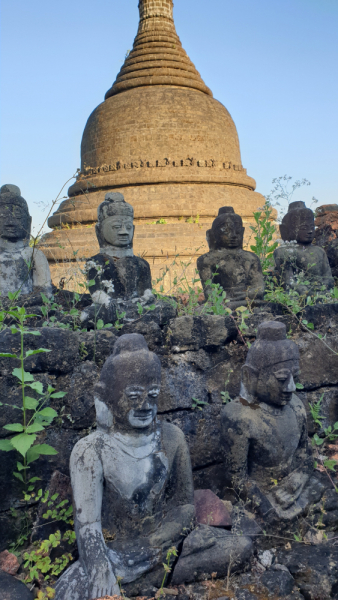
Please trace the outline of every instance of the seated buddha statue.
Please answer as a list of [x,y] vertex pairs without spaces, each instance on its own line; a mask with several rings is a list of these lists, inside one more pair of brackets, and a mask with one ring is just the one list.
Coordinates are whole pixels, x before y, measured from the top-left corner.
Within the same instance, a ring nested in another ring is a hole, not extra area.
[[135,228],[133,222],[134,212],[132,206],[125,201],[123,195],[119,193],[108,193],[98,208],[98,220],[96,226],[96,233],[100,248],[100,253],[90,258],[86,263],[87,279],[96,282],[89,289],[95,303],[106,304],[112,299],[129,299],[142,297],[147,290],[151,290],[152,286],[151,273],[149,263],[142,258],[135,256],[133,252],[133,240]]
[[20,292],[20,295],[40,295],[41,291],[47,296],[51,295],[52,289],[50,271],[47,259],[43,253],[34,246],[29,246],[32,219],[29,213],[27,202],[21,195],[20,189],[14,185],[8,184],[2,186],[0,190],[0,292],[2,297],[6,297],[9,292]]
[[[143,335],[127,334],[120,337],[115,344],[113,353],[104,364],[95,394],[97,430],[79,441],[71,452],[70,467],[79,560],[64,573],[56,585],[56,600],[85,600],[120,593],[116,578],[121,576],[123,586],[129,595],[127,584],[139,582],[141,586],[160,586],[166,552],[171,547],[179,545],[194,519],[194,499],[190,456],[182,431],[174,425],[157,420],[157,405],[161,379],[161,366],[158,357],[149,351]],[[140,588],[136,587],[131,595],[138,595]]]
[[274,257],[276,270],[285,289],[293,289],[301,295],[322,291],[334,287],[334,282],[327,256],[323,248],[312,244],[315,232],[314,217],[313,211],[305,206],[304,202],[298,201],[290,204],[287,214],[283,218],[280,228],[280,233],[284,243],[274,251]]
[[245,364],[242,369],[242,377],[240,397],[223,407],[221,417],[222,441],[228,480],[240,494],[250,500],[263,518],[267,519],[274,515],[283,520],[292,520],[300,514],[311,501],[317,501],[321,498],[322,486],[314,476],[312,454],[308,444],[307,418],[304,405],[295,393],[296,389],[295,381],[299,373],[299,353],[297,345],[286,337],[286,326],[278,321],[263,322],[258,329],[257,339],[249,350]]
[[210,248],[209,252],[199,257],[197,261],[197,266],[206,298],[208,298],[211,288],[209,282],[220,284],[225,291],[230,302],[226,305],[233,309],[247,304],[247,298],[253,301],[263,300],[264,292],[264,283],[261,265],[258,256],[252,252],[243,250],[243,242],[244,230],[242,218],[234,212],[233,207],[224,207],[219,210],[218,217],[213,221],[212,228],[207,233],[207,241]]

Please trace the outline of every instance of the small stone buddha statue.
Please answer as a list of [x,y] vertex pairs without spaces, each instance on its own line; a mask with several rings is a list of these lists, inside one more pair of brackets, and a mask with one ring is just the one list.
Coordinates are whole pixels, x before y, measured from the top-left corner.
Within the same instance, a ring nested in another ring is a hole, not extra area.
[[29,243],[31,228],[31,218],[26,200],[21,195],[20,189],[14,185],[8,184],[2,186],[0,190],[0,292],[2,297],[6,297],[8,292],[33,295],[41,291],[47,295],[51,295],[52,289],[50,271],[47,259],[43,253],[35,247],[30,247]]
[[208,299],[210,292],[210,285],[206,282],[219,283],[225,291],[230,302],[227,306],[233,309],[246,305],[246,298],[257,301],[263,300],[264,290],[264,283],[260,261],[254,253],[243,250],[243,243],[244,229],[241,217],[235,213],[233,207],[224,207],[219,210],[218,216],[213,222],[211,230],[207,230],[207,239],[210,251],[197,259],[197,266],[205,294]]
[[296,389],[295,380],[299,373],[299,353],[297,345],[286,337],[286,326],[278,321],[263,322],[259,327],[256,341],[249,350],[245,364],[242,369],[242,377],[240,397],[223,408],[221,416],[222,441],[228,478],[237,491],[253,502],[262,517],[270,518],[274,515],[281,519],[287,520],[292,519],[302,512],[311,501],[318,501],[322,493],[322,486],[313,475],[313,459],[308,444],[307,419],[304,405],[295,393]]
[[307,294],[326,289],[330,289],[335,285],[326,253],[321,247],[312,245],[315,233],[314,214],[312,210],[306,207],[304,202],[298,201],[290,204],[287,214],[283,218],[280,228],[280,233],[284,243],[274,251],[274,257],[276,270],[286,290],[293,289],[301,295]]
[[[177,426],[157,420],[157,405],[161,379],[161,366],[158,357],[149,351],[143,335],[127,334],[120,337],[115,344],[113,354],[105,362],[96,388],[95,401],[97,420],[97,430],[77,443],[72,452],[70,463],[76,533],[80,559],[67,570],[56,585],[56,600],[86,600],[107,595],[120,594],[116,577],[121,577],[123,586],[128,594],[135,595],[149,583],[149,590],[154,585],[160,586],[165,555],[169,547],[177,546],[194,519],[194,498],[190,457],[183,433]],[[125,584],[139,581],[140,586],[130,590]]]
[[108,193],[98,208],[98,221],[96,225],[96,233],[100,248],[100,253],[89,259],[86,264],[87,278],[95,281],[95,285],[90,287],[90,292],[95,303],[100,304],[109,304],[110,300],[119,298],[130,299],[144,296],[145,293],[151,294],[152,283],[150,267],[147,261],[142,258],[134,256],[132,247],[135,228],[133,224],[134,211],[132,206],[125,201],[123,195],[119,193]]

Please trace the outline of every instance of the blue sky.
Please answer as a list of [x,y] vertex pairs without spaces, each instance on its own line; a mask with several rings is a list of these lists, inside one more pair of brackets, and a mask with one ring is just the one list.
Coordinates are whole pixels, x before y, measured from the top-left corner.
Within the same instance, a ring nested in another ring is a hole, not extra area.
[[[176,0],[174,10],[176,28],[185,49],[216,98],[226,106],[235,121],[240,139],[243,165],[257,182],[257,191],[266,194],[270,192],[272,179],[285,174],[310,180],[312,185],[299,191],[297,197],[310,203],[313,195],[321,203],[338,203],[337,182],[338,146],[338,0],[212,0]],[[137,0],[94,0],[59,0],[53,3],[42,0],[1,0],[1,161],[0,182],[17,184],[29,203],[36,231],[46,217],[41,203],[50,203],[80,165],[80,145],[82,133],[89,114],[103,99],[121,66],[127,51],[131,49],[138,22]]]

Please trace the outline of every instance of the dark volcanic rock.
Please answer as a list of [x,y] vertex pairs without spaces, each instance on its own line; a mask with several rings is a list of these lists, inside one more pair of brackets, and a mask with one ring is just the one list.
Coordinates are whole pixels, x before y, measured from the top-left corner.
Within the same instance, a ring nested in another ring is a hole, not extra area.
[[10,575],[0,570],[0,600],[33,600],[34,598],[33,593],[29,591],[28,587],[22,582]]
[[250,558],[252,553],[252,543],[250,538],[233,536],[231,533],[221,529],[204,525],[200,525],[185,539],[180,557],[174,570],[172,584],[174,585],[207,579],[211,577],[211,573],[216,572],[219,578],[226,576],[230,560],[236,570]]
[[[43,347],[51,352],[37,354],[29,357],[25,361],[25,370],[34,373],[44,372],[58,374],[69,373],[80,360],[79,353],[79,339],[77,333],[66,329],[52,328],[45,327],[40,329],[34,328],[41,335],[25,335],[24,342],[25,349],[36,350]],[[20,338],[19,334],[13,334],[8,329],[0,332],[0,353],[14,353],[18,355],[20,352]],[[12,372],[14,368],[18,367],[19,363],[17,359],[5,358],[0,358],[0,375],[6,375]]]
[[295,340],[298,346],[300,353],[300,380],[304,387],[309,390],[330,385],[338,385],[338,341],[334,338],[327,339],[326,343],[332,348],[333,352],[320,340],[309,334],[304,333],[302,336]]
[[330,598],[336,598],[338,593],[338,548],[327,543],[316,546],[307,546],[299,544],[293,544],[292,549],[288,551],[283,549],[277,552],[277,561],[288,568],[301,592],[307,600],[326,600]]
[[293,578],[290,573],[287,569],[283,570],[277,570],[273,568],[264,573],[261,577],[261,583],[272,593],[279,597],[284,597],[291,593],[295,583]]

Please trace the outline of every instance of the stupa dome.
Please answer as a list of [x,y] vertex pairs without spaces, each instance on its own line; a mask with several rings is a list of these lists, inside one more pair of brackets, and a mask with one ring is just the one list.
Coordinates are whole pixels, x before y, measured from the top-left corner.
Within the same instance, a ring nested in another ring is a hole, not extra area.
[[136,230],[134,242],[134,251],[143,255],[150,261],[154,277],[158,274],[164,256],[172,256],[180,252],[187,256],[199,248],[197,255],[206,251],[206,231],[217,214],[220,206],[229,205],[248,222],[252,220],[252,213],[264,203],[264,197],[254,192],[255,182],[242,166],[238,136],[235,125],[227,109],[215,99],[184,50],[175,29],[172,0],[139,0],[140,23],[134,44],[112,86],[106,93],[104,102],[93,111],[88,120],[83,135],[81,147],[81,171],[75,183],[69,190],[69,197],[49,220],[49,227],[62,227],[66,222],[72,230],[57,230],[45,237],[45,251],[51,261],[70,258],[74,247],[79,251],[78,255],[85,257],[95,254],[97,245],[94,230],[84,226],[97,221],[97,208],[108,190],[120,191],[134,208]]

